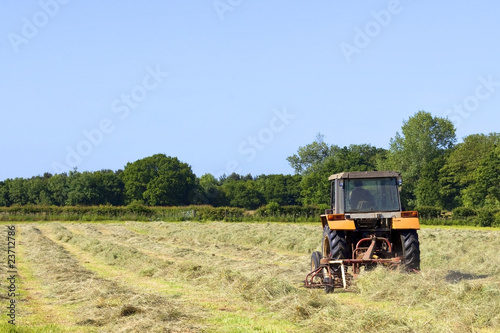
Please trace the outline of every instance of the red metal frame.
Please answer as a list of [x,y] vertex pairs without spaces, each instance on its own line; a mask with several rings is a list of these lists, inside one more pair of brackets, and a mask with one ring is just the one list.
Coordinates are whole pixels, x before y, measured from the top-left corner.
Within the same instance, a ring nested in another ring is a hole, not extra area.
[[[332,289],[336,287],[345,287],[342,281],[350,279],[350,274],[345,273],[343,278],[339,267],[343,264],[345,267],[352,266],[352,275],[355,276],[359,274],[361,266],[364,265],[383,264],[392,268],[398,267],[402,261],[400,257],[388,258],[384,258],[356,259],[357,252],[363,249],[367,249],[371,248],[372,251],[377,240],[385,242],[388,246],[388,253],[392,253],[392,246],[389,240],[383,237],[362,238],[356,245],[356,247],[353,252],[353,258],[351,259],[332,260],[331,258],[325,258],[321,259],[320,266],[314,269],[313,271],[306,275],[305,282],[305,287],[312,288],[331,287]],[[363,248],[359,246],[367,241],[371,242],[370,248]],[[332,269],[331,265],[338,265],[339,269],[335,270]],[[325,281],[325,272],[327,279],[332,282]],[[348,275],[349,279],[346,279],[346,275]]]

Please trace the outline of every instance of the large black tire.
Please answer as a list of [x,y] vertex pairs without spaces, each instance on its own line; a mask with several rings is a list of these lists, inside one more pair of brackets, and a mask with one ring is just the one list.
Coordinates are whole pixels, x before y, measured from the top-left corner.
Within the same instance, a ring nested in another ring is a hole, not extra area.
[[324,258],[329,257],[334,260],[343,259],[349,258],[348,253],[348,246],[345,237],[345,231],[331,230],[328,225],[325,225],[323,234],[322,249],[322,254]]
[[404,267],[409,271],[420,271],[420,255],[418,234],[416,230],[403,230],[400,232],[401,250],[402,248],[403,263]]

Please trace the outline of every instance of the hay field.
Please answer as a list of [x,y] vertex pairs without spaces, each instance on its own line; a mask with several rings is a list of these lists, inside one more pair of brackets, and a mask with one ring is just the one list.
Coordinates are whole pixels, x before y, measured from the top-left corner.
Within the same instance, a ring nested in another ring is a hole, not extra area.
[[[500,332],[500,230],[480,229],[426,228],[419,232],[421,246],[422,270],[421,274],[409,274],[378,269],[362,274],[349,291],[336,290],[334,294],[325,294],[323,290],[310,290],[302,287],[304,278],[309,268],[310,253],[320,247],[321,224],[239,223],[164,223],[160,222],[94,223],[53,223],[16,224],[16,260],[18,270],[16,332],[320,332]],[[0,330],[8,330],[7,318],[2,310],[0,320]],[[7,304],[7,297],[1,297],[0,304],[3,310]],[[4,277],[7,269],[4,262],[1,269]],[[7,228],[4,224],[1,228],[6,236]]]

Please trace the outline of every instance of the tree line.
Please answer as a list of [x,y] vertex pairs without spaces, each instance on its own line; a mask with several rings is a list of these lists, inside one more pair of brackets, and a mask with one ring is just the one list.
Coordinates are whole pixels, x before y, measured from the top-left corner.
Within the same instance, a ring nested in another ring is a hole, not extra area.
[[78,172],[77,170],[54,175],[47,173],[27,179],[23,178],[7,179],[0,183],[0,206],[27,205],[86,206],[105,205],[120,206],[138,203],[148,206],[168,206],[211,205],[215,207],[239,207],[249,209],[255,209],[270,202],[274,202],[280,205],[300,205],[300,175],[262,175],[257,177],[239,175],[235,173],[217,179],[209,173],[197,178],[189,165],[165,154],[157,154],[128,164],[121,170],[116,171],[108,170]]
[[326,203],[324,193],[328,193],[327,175],[344,171],[393,170],[400,171],[403,177],[402,202],[405,209],[414,209],[418,207],[432,206],[448,210],[452,210],[458,207],[467,207],[473,209],[484,208],[500,210],[500,133],[475,134],[465,137],[461,143],[456,144],[456,130],[452,122],[446,118],[434,117],[428,112],[420,111],[403,122],[401,130],[390,141],[389,150],[377,148],[367,144],[357,145],[341,148],[335,145],[327,145],[320,134],[313,143],[299,148],[297,153],[287,158],[296,173],[302,175],[301,188],[302,202],[312,204]]
[[238,207],[253,210],[265,205],[278,206],[310,205],[325,206],[329,204],[329,190],[328,175],[345,171],[392,170],[401,171],[403,178],[402,202],[406,209],[430,206],[452,211],[458,207],[500,209],[500,133],[474,134],[463,138],[463,142],[456,144],[456,129],[450,120],[434,116],[424,111],[419,111],[404,121],[401,130],[390,140],[389,149],[375,147],[369,144],[354,144],[342,147],[324,142],[324,138],[320,133],[312,143],[298,148],[297,153],[286,158],[296,173],[292,175],[277,174],[256,176],[233,174],[217,178],[208,173],[197,178],[189,165],[165,154],[156,154],[125,165],[122,171],[103,170],[92,172],[73,171],[54,175],[47,173],[27,179],[23,178],[7,179],[0,182],[0,206],[25,205],[29,204],[62,206],[81,205],[105,205],[120,206],[139,203],[149,206],[169,206],[202,205]]

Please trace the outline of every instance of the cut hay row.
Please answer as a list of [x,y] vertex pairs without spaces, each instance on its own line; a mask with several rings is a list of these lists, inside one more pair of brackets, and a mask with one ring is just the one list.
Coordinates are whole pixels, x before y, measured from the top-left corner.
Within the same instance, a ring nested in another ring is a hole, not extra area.
[[[293,330],[294,326],[274,318],[272,313],[257,313],[262,310],[249,303],[236,302],[232,299],[235,294],[228,290],[223,280],[228,279],[234,282],[238,281],[247,285],[246,289],[254,288],[262,290],[257,295],[269,295],[271,287],[282,288],[279,283],[274,286],[274,279],[263,279],[264,288],[258,288],[258,281],[241,280],[239,275],[228,270],[220,272],[213,269],[205,263],[198,264],[191,262],[174,250],[174,257],[167,257],[160,253],[153,255],[131,246],[108,241],[103,236],[98,240],[94,237],[101,234],[91,226],[83,225],[66,225],[54,224],[49,227],[56,242],[60,242],[73,256],[84,262],[93,262],[89,266],[92,270],[108,277],[125,280],[131,288],[156,290],[160,294],[166,294],[179,300],[193,308],[193,312],[204,314],[195,320],[198,325],[204,326],[204,330],[217,332],[220,328],[212,327],[213,323],[224,322],[244,323],[249,327],[272,326],[279,322],[279,327]],[[249,292],[247,297],[255,297],[254,293]],[[201,311],[196,307],[202,307]]]
[[34,325],[36,320],[42,318],[45,311],[50,314],[41,324],[68,329],[78,323],[83,332],[93,328],[96,332],[155,331],[257,332],[262,331],[289,332],[344,331],[355,332],[472,332],[495,332],[500,330],[500,258],[497,247],[500,234],[499,230],[424,229],[419,232],[421,245],[422,273],[410,274],[379,269],[364,273],[357,279],[349,292],[338,290],[333,294],[303,288],[302,283],[309,266],[310,253],[319,248],[321,229],[319,225],[230,223],[195,223],[129,222],[107,224],[55,223],[21,226],[23,270],[31,275],[21,287],[26,296],[20,315],[28,325]]
[[[184,327],[184,331],[197,331],[196,326],[190,327],[185,325],[184,318],[194,315],[186,312],[180,302],[174,299],[169,299],[155,293],[138,292],[116,281],[103,278],[83,266],[71,253],[48,237],[38,227],[30,226],[23,229],[23,236],[26,255],[24,259],[30,266],[34,277],[44,286],[41,292],[47,304],[53,307],[53,311],[60,313],[60,318],[48,318],[45,324],[52,323],[58,324],[65,328],[72,327],[86,332],[90,330],[101,331],[162,331],[165,327],[176,332],[180,323]],[[23,317],[21,312],[19,323],[23,324]],[[36,317],[41,318],[42,314],[38,313]],[[182,315],[171,315],[177,313]]]
[[[53,301],[46,297],[48,290],[41,280],[36,277],[32,266],[27,262],[27,258],[33,257],[33,249],[32,245],[36,246],[37,237],[30,237],[29,233],[30,229],[26,235],[26,229],[21,230],[17,228],[17,245],[15,250],[16,254],[16,293],[17,293],[15,301],[17,302],[16,311],[17,324],[19,325],[19,321],[27,326],[36,326],[39,331],[48,331],[57,330],[57,325],[67,326],[73,324],[73,319],[68,310],[61,306],[57,306]],[[0,331],[9,331],[10,328],[7,322],[10,318],[4,321],[5,326],[1,326]],[[28,244],[26,241],[26,236],[30,239],[35,239],[33,243]],[[74,332],[83,331],[75,328]],[[4,276],[4,270],[1,275]]]
[[[100,241],[106,241],[116,245],[129,247],[155,258],[160,257],[168,261],[178,263],[196,263],[203,266],[210,262],[210,267],[217,268],[225,267],[232,271],[240,271],[246,268],[253,270],[257,265],[268,270],[273,270],[277,273],[282,272],[284,268],[297,268],[299,262],[300,269],[307,269],[307,255],[295,253],[287,253],[269,250],[253,246],[245,246],[213,241],[209,240],[203,232],[199,232],[201,237],[192,237],[189,231],[186,236],[175,237],[156,229],[152,226],[147,233],[132,231],[136,228],[129,223],[123,228],[117,228],[113,225],[70,225],[64,226],[75,234],[79,234],[88,239],[98,237]],[[297,284],[302,284],[302,276],[296,280]],[[168,271],[177,271],[177,269],[171,269]]]

